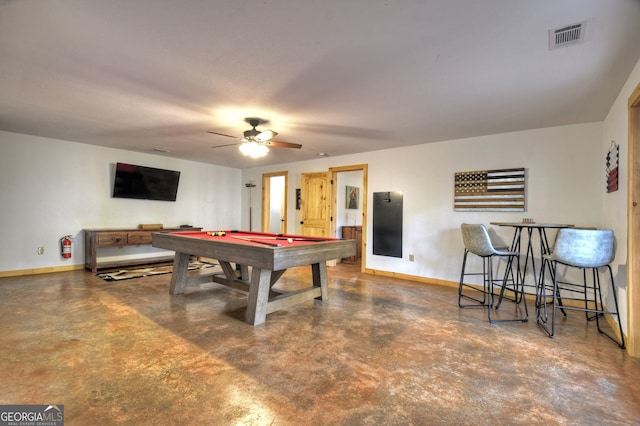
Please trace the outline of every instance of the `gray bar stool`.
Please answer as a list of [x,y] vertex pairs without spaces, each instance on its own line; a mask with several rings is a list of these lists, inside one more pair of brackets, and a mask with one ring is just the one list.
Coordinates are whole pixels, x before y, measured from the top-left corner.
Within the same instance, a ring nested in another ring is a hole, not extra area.
[[[509,321],[515,321],[528,322],[528,310],[524,293],[524,286],[520,278],[519,253],[495,248],[484,225],[480,224],[461,224],[461,230],[465,248],[464,252],[459,287],[458,302],[459,308],[475,307],[488,308],[488,319],[490,323]],[[500,282],[500,297],[496,309],[503,300],[504,292],[510,282],[511,284],[510,290],[514,292],[514,301],[517,305],[521,300],[524,304],[524,317],[511,319],[493,319],[491,313],[494,306],[494,286],[496,282]],[[467,259],[469,252],[482,258],[483,267],[482,272],[467,272]],[[493,257],[503,257],[507,259],[504,276],[498,280],[494,276]],[[472,284],[465,283],[465,276],[478,275],[482,276],[482,287]],[[517,265],[515,274],[512,266],[515,259]],[[463,305],[463,299],[472,302]]]
[[[542,301],[546,302],[548,297],[553,298],[550,329],[548,326],[549,318],[547,303],[539,304],[538,323],[545,332],[553,339],[555,333],[555,325],[556,309],[584,311],[588,321],[595,320],[598,331],[616,343],[621,348],[625,347],[624,337],[619,312],[614,278],[610,264],[615,258],[615,239],[614,232],[609,229],[587,229],[567,228],[559,230],[557,235],[555,245],[551,254],[543,256],[543,271],[540,288],[542,295]],[[613,310],[608,310],[603,302],[600,280],[599,268],[607,268],[613,297]],[[600,317],[604,315],[611,315],[617,320],[620,336],[619,340],[600,328]],[[568,279],[565,272],[562,278],[558,276],[558,264],[582,270],[583,282],[579,283],[564,281]],[[553,279],[553,290],[551,296],[547,296],[544,271],[548,269]],[[587,282],[587,270],[591,270],[591,288]],[[562,306],[557,302],[561,296],[563,302]],[[566,303],[570,301],[577,303]]]

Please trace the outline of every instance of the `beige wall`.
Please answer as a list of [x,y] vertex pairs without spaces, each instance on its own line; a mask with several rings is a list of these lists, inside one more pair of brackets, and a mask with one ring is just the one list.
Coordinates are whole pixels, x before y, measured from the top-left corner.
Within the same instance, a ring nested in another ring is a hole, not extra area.
[[[463,247],[458,226],[463,222],[486,223],[493,221],[519,221],[528,216],[539,222],[571,223],[582,226],[602,226],[601,196],[603,168],[601,160],[602,123],[589,123],[418,145],[409,147],[269,167],[243,170],[243,181],[259,182],[262,173],[284,170],[289,172],[289,200],[295,200],[295,188],[300,188],[300,173],[322,171],[334,167],[364,163],[368,163],[368,195],[370,201],[373,192],[403,191],[404,217],[403,258],[395,258],[373,255],[371,244],[366,249],[366,266],[373,269],[452,281],[458,280]],[[526,167],[528,175],[528,207],[526,213],[508,213],[484,212],[473,213],[453,211],[453,177],[455,172],[507,168]],[[299,211],[289,210],[289,232],[299,232]],[[512,229],[496,229],[497,234],[510,241]],[[367,230],[367,240],[372,242],[370,226]],[[372,223],[370,202],[367,223]],[[415,262],[409,262],[408,254],[415,254]]]
[[[84,264],[83,228],[137,227],[140,223],[161,223],[168,227],[186,224],[208,227],[218,226],[236,228],[241,226],[236,212],[240,209],[240,170],[146,154],[0,131],[0,234],[5,243],[0,246],[0,272]],[[117,161],[181,171],[177,202],[118,199],[111,198],[112,172],[113,166]],[[74,238],[74,248],[71,259],[61,260],[58,246],[60,237],[71,234]],[[150,250],[148,246],[139,248],[114,249],[106,255],[116,257],[142,256]],[[37,247],[45,247],[45,255],[37,255]]]
[[[617,239],[617,251],[614,268],[622,318],[626,318],[628,314],[627,305],[627,233],[628,159],[628,100],[633,91],[640,82],[640,60],[636,65],[612,106],[603,123],[603,137],[601,145],[601,158],[603,162],[612,140],[620,146],[619,183],[619,190],[611,193],[601,192],[603,217],[603,227],[614,229]],[[623,320],[623,328],[627,333],[627,323]]]

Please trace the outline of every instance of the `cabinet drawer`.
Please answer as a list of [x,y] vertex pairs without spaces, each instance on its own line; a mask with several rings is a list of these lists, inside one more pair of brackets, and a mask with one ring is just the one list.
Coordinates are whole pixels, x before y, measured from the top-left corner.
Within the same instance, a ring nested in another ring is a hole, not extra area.
[[147,244],[151,244],[152,240],[151,232],[138,231],[140,232],[128,232],[128,244],[132,245]]
[[97,246],[121,246],[127,244],[127,232],[98,232],[97,235]]

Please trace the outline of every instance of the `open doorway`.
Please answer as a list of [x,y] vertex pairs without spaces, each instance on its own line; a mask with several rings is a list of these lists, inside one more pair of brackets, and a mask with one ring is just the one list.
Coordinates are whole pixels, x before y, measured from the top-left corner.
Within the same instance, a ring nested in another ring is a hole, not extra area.
[[368,166],[364,164],[331,168],[329,172],[332,184],[331,205],[331,235],[340,238],[356,239],[358,243],[356,256],[342,260],[346,262],[359,264],[362,272],[366,269],[365,258],[367,215],[367,192]]
[[261,228],[262,232],[282,234],[287,233],[287,204],[288,182],[288,173],[287,171],[263,174],[262,181],[262,219]]

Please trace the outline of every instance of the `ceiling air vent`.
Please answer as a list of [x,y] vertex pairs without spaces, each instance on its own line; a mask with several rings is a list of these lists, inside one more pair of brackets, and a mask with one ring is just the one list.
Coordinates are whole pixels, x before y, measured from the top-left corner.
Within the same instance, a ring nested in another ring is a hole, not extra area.
[[549,50],[552,50],[572,45],[582,43],[585,38],[586,21],[580,23],[556,29],[549,30]]

